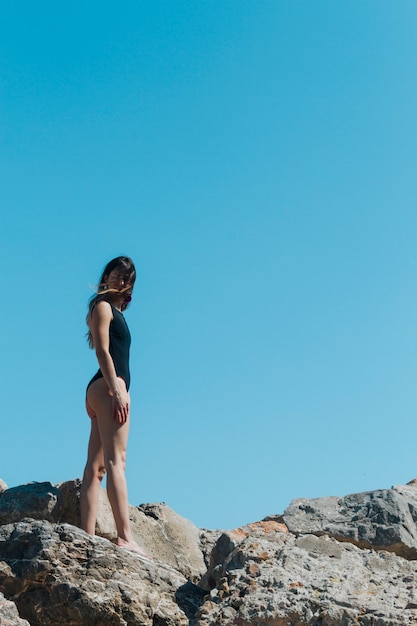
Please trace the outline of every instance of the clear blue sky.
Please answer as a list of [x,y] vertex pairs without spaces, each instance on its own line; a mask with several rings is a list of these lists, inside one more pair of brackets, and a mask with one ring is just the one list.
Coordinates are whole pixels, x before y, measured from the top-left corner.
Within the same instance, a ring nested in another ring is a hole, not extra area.
[[0,476],[11,486],[36,480],[56,483],[82,475],[90,422],[84,411],[85,385],[96,369],[95,357],[84,340],[87,301],[106,261],[123,253],[136,260],[138,278],[132,305],[125,315],[132,333],[132,423],[128,462],[129,499],[132,504],[163,501],[198,525],[213,528],[234,527],[283,510],[293,498],[335,495],[387,487],[417,477],[417,5],[415,1],[251,0],[68,2],[3,0],[0,5],[1,275],[1,398]]

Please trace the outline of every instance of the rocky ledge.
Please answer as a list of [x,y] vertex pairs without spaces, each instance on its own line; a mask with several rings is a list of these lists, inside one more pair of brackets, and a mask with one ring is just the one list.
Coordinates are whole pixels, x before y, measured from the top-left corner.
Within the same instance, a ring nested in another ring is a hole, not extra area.
[[136,541],[155,559],[148,561],[113,544],[115,530],[105,491],[101,495],[96,538],[79,529],[79,479],[55,485],[48,483],[32,483],[10,489],[0,480],[0,626],[210,626],[219,624],[241,626],[417,626],[417,481],[388,489],[337,497],[294,500],[283,513],[234,530],[214,531],[200,529],[164,504],[150,504],[129,508]]

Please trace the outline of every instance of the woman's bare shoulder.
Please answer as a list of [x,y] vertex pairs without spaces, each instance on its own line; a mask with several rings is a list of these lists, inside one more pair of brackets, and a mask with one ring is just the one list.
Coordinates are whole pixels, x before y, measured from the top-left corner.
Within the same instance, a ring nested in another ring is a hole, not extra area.
[[113,318],[113,314],[112,309],[110,303],[104,300],[100,300],[93,304],[89,316],[90,318],[111,319]]

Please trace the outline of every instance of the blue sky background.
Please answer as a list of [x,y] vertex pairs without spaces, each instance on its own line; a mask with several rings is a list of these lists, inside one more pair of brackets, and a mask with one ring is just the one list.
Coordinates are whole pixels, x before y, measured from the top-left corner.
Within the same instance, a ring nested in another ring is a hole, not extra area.
[[87,301],[106,261],[119,254],[129,254],[137,263],[138,279],[131,308],[125,314],[132,333],[132,423],[128,461],[129,500],[132,504],[163,501],[201,527],[230,528],[282,511],[293,498],[336,495],[388,487],[417,477],[417,250],[417,5],[415,1],[253,0],[83,2],[3,1],[0,5],[0,174],[2,215],[0,233],[2,307],[0,476],[11,486],[36,480],[56,483],[82,475],[90,423],[84,411],[85,386],[97,367],[84,339]]

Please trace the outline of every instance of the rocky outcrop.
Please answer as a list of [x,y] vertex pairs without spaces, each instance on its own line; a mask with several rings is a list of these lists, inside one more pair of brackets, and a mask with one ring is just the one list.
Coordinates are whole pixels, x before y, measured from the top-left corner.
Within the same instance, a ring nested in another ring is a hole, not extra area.
[[75,526],[31,520],[25,520],[0,527],[0,560],[3,566],[0,572],[0,585],[6,596],[14,598],[20,614],[25,616],[32,625],[53,626],[57,624],[99,626],[104,624],[142,626],[177,624],[182,626],[188,624],[186,612],[182,610],[175,596],[187,583],[187,579],[174,569],[161,562],[145,561],[135,554],[119,548],[103,538],[90,537]]
[[417,481],[390,489],[338,497],[296,500],[282,513],[231,531],[201,530],[164,504],[148,504],[130,508],[130,516],[136,539],[155,560],[150,562],[113,544],[115,528],[105,491],[101,493],[96,537],[91,537],[79,529],[79,479],[54,486],[49,483],[37,483],[0,491],[0,626],[28,626],[213,626],[217,624],[242,626],[417,626]]
[[162,504],[148,504],[130,508],[130,515],[132,530],[136,539],[144,548],[147,553],[176,569],[193,582],[198,582],[207,569],[202,551],[201,532],[192,522],[180,516],[166,505]]
[[0,524],[5,524],[19,520],[25,517],[30,517],[34,519],[41,519],[52,521],[59,519],[62,506],[62,502],[60,490],[48,482],[43,483],[33,483],[5,490],[0,495]]
[[[202,532],[190,521],[180,516],[166,505],[167,504],[148,504],[129,508],[132,531],[138,544],[150,555],[175,568],[193,582],[197,582],[206,570],[201,540]],[[0,495],[0,524],[7,524],[19,521],[26,517],[56,523],[66,523],[79,527],[80,523],[79,503],[81,480],[78,479],[61,483],[55,486],[48,482],[29,484],[9,489]],[[111,540],[116,537],[116,530],[109,502],[105,490],[100,491],[96,530],[98,536]]]
[[[206,570],[200,542],[201,531],[190,521],[180,516],[164,503],[129,507],[132,532],[136,540],[146,553],[176,569],[192,581],[198,581]],[[54,520],[80,526],[79,499],[81,480],[75,480],[59,484],[59,489],[62,495],[62,504],[60,515]],[[101,488],[100,493],[96,529],[96,535],[112,540],[116,535],[116,530],[110,505],[105,491]]]
[[387,550],[409,559],[417,559],[417,486],[407,485],[394,487],[390,489],[349,495],[341,498],[333,497],[310,499],[300,499],[293,501],[284,513],[283,519],[290,531],[297,534],[306,533],[331,536],[341,541],[349,541],[362,548],[373,548],[379,550]]
[[360,549],[352,544],[343,543],[324,535],[292,534],[275,521],[253,525],[249,531],[241,530],[223,534],[218,541],[218,557],[211,565],[207,578],[215,587],[197,612],[195,626],[210,626],[216,624],[233,624],[237,626],[388,626],[417,624],[417,562],[407,560],[386,552]]

